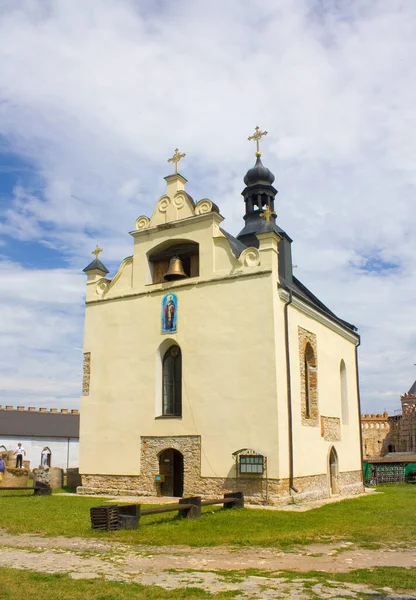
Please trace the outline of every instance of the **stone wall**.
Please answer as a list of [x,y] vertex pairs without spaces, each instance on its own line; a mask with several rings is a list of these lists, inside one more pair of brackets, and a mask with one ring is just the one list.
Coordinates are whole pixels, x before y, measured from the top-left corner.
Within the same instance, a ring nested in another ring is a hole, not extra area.
[[2,481],[0,483],[0,487],[11,487],[26,488],[28,484],[29,474],[29,470],[24,468],[19,468],[17,469],[13,467],[6,467],[3,477]]
[[412,395],[406,394],[401,396],[402,416],[398,423],[397,430],[396,451],[412,452],[416,452],[416,398]]
[[91,352],[86,352],[88,353],[84,353],[83,372],[83,384],[82,388],[84,397],[89,395],[90,381],[91,356]]
[[74,468],[68,468],[67,471],[67,479],[66,484],[68,488],[75,488],[82,485],[82,481],[81,476],[80,476],[78,467]]
[[34,477],[34,481],[37,481],[48,484],[52,489],[58,489],[63,487],[63,469],[54,467],[49,468],[47,467],[45,468],[41,467],[33,470]]
[[321,434],[325,441],[341,441],[341,434],[340,419],[336,417],[331,417],[321,416]]
[[[312,426],[319,426],[318,388],[318,374],[317,351],[317,344],[316,335],[298,326],[299,357],[301,384],[301,416],[303,425]],[[308,378],[306,373],[307,351],[308,345],[312,349],[313,355],[308,362]],[[309,403],[309,417],[307,408]]]
[[[226,478],[201,476],[201,436],[173,436],[169,437],[141,437],[141,476],[131,476],[82,474],[83,485],[76,490],[80,494],[99,494],[155,496],[160,494],[160,484],[156,483],[155,477],[159,472],[159,454],[170,448],[180,451],[184,460],[184,496],[198,495],[209,498],[220,497],[226,492],[235,491],[243,491],[248,502],[260,504],[281,504],[290,501],[311,500],[330,496],[330,483],[328,474],[295,478],[295,487],[298,491],[290,496],[288,479],[268,479],[263,475],[253,474]],[[340,494],[357,493],[363,490],[361,471],[343,473],[339,475]]]
[[406,393],[400,397],[401,403],[402,413],[390,417],[386,411],[382,414],[366,414],[361,416],[361,422],[363,441],[363,454],[365,459],[382,456],[390,452],[416,452],[416,396],[412,394]]
[[[294,478],[294,485],[297,491],[289,493],[289,479],[268,479],[264,477],[248,478],[209,478],[200,477],[195,487],[190,490],[184,490],[184,496],[199,495],[208,498],[220,497],[225,493],[233,491],[243,491],[247,502],[254,504],[282,505],[291,502],[308,501],[330,497],[329,480],[328,474],[322,474],[313,476]],[[88,475],[82,475],[83,486],[76,489],[79,495],[98,495],[107,494],[123,496],[155,496],[154,489],[144,489],[142,476]],[[361,471],[340,472],[338,480],[340,495],[358,494],[363,492],[362,476]]]
[[394,446],[394,443],[391,438],[391,424],[387,411],[382,414],[366,414],[361,416],[361,421],[363,445],[363,454],[364,458],[379,457],[388,453],[390,447]]

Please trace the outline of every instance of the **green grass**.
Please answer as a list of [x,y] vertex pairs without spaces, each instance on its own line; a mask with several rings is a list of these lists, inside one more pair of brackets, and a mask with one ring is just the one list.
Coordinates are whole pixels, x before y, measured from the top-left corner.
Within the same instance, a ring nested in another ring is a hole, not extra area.
[[[416,590],[416,568],[392,567],[376,567],[372,568],[359,569],[341,573],[332,572],[314,571],[303,572],[286,570],[272,571],[266,571],[253,568],[242,570],[210,570],[209,572],[213,573],[220,577],[225,581],[238,583],[251,576],[269,578],[282,578],[292,580],[300,579],[305,580],[316,580],[315,583],[337,582],[361,584],[378,589],[389,587],[395,591],[402,590]],[[194,569],[187,569],[186,571],[179,569],[169,569],[168,572],[180,574],[185,572],[190,573],[200,573],[202,570]]]
[[[197,587],[189,587],[173,590],[166,590],[157,586],[145,586],[138,584],[107,581],[101,578],[92,580],[84,579],[73,580],[66,574],[47,574],[0,567],[0,600],[19,600],[32,597],[33,593],[43,600],[112,600],[223,600],[238,596],[239,592],[235,590],[218,592],[212,594]],[[283,579],[293,581],[301,578],[305,589],[320,583],[330,586],[345,583],[366,584],[373,590],[382,590],[385,586],[397,591],[416,590],[416,568],[409,569],[392,567],[380,568],[355,570],[347,573],[327,573],[319,571],[312,571],[305,573],[286,571],[269,573],[251,569],[243,571],[211,571],[230,583],[238,583],[248,576]],[[183,571],[177,570],[178,576]],[[265,584],[264,589],[269,589]]]
[[106,581],[102,579],[82,580],[72,580],[67,574],[47,574],[3,568],[0,571],[0,600],[20,600],[35,597],[44,600],[101,600],[197,600],[205,599],[218,600],[232,597],[235,593],[223,593],[211,594],[201,589],[192,587],[175,590],[165,590],[157,586],[145,586],[137,584]]
[[104,499],[52,495],[48,497],[41,497],[1,493],[0,527],[12,533],[33,533],[52,536],[58,535],[92,537],[130,543],[157,545],[176,545],[209,546],[224,545],[278,547],[284,548],[316,542],[350,541],[365,547],[376,547],[380,544],[412,544],[416,536],[416,521],[413,516],[416,497],[416,486],[403,485],[379,486],[380,494],[369,494],[359,498],[347,500],[302,513],[252,509],[225,510],[205,508],[201,520],[186,520],[177,518],[171,513],[155,516],[143,516],[138,531],[96,532],[90,529],[89,507],[105,504]]

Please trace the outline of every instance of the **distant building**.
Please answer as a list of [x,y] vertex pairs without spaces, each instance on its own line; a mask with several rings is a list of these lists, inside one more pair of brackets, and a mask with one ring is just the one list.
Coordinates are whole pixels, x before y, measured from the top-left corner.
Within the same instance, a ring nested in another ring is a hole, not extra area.
[[396,450],[406,452],[416,452],[416,380],[407,393],[401,396],[402,412],[401,419],[397,419],[394,425],[393,432],[395,438]]
[[361,416],[362,435],[363,445],[363,453],[364,459],[382,457],[390,453],[416,453],[416,380],[407,393],[403,394],[400,398],[401,402],[401,413],[390,417],[387,412],[380,414],[365,414]]
[[30,461],[30,469],[37,468],[41,463],[41,451],[46,446],[50,452],[48,460],[51,466],[65,469],[78,466],[79,435],[79,411],[63,409],[59,412],[53,408],[48,411],[46,408],[37,409],[33,407],[26,408],[20,405],[16,409],[11,406],[0,407],[0,451],[14,451],[20,441],[26,451],[25,460]]
[[364,459],[371,457],[379,457],[384,455],[393,450],[393,446],[389,448],[388,439],[390,432],[391,422],[388,413],[384,412],[383,414],[368,414],[362,415],[361,419],[363,446],[363,455]]

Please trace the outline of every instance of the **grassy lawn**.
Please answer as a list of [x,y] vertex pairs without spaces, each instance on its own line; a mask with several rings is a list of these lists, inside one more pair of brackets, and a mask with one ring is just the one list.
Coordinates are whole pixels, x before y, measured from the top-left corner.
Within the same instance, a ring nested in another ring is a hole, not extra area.
[[[37,597],[46,600],[114,600],[198,600],[202,599],[223,600],[239,596],[238,590],[210,593],[198,587],[188,587],[172,590],[166,590],[157,586],[145,586],[138,584],[107,581],[101,579],[84,579],[73,580],[66,574],[48,574],[5,568],[0,570],[0,600],[18,600],[31,597],[35,591]],[[320,572],[295,573],[290,571],[281,571],[277,573],[254,572],[254,570],[233,572],[214,572],[228,582],[237,583],[242,582],[244,578],[251,575],[270,578],[283,578],[287,581],[301,579],[305,590],[319,583],[336,587],[345,583],[366,584],[373,590],[381,590],[385,586],[397,591],[416,590],[416,569],[388,568],[376,568],[335,574]]]
[[3,568],[0,571],[0,600],[21,600],[27,598],[31,598],[35,595],[42,600],[93,600],[198,600],[202,599],[221,600],[235,596],[235,592],[221,592],[217,594],[211,594],[201,589],[195,588],[190,588],[175,590],[165,590],[157,586],[145,586],[137,584],[106,581],[101,579],[85,580],[72,580],[67,574],[47,574]]
[[[388,587],[395,590],[416,590],[416,568],[390,567],[377,567],[375,568],[358,569],[343,573],[316,571],[301,572],[286,570],[274,571],[274,572],[255,569],[237,570],[213,570],[211,572],[225,579],[223,581],[240,582],[250,576],[269,578],[283,578],[291,580],[300,579],[323,583],[332,582],[362,584],[377,589]],[[184,571],[172,569],[170,571],[180,573]],[[187,572],[200,572],[196,568]]]
[[200,520],[189,521],[176,518],[174,513],[143,517],[138,531],[96,532],[90,528],[89,507],[105,504],[104,499],[53,495],[48,497],[29,496],[24,492],[19,495],[6,492],[0,492],[0,527],[12,533],[35,533],[52,536],[58,535],[92,537],[123,542],[156,545],[172,545],[211,546],[221,545],[264,546],[287,548],[294,545],[339,540],[349,541],[365,546],[394,543],[413,544],[416,536],[416,521],[413,516],[416,497],[416,486],[402,485],[379,486],[380,493],[327,505],[317,509],[301,513],[253,509],[220,510],[206,507]]

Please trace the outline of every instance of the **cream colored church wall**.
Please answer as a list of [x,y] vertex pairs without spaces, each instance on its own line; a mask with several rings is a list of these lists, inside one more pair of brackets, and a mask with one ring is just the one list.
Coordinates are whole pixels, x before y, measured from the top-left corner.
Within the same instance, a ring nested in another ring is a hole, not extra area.
[[[292,385],[293,443],[295,449],[294,468],[296,476],[306,476],[321,472],[326,473],[328,469],[328,459],[330,448],[334,446],[338,455],[340,472],[361,470],[359,415],[357,395],[355,359],[355,345],[320,322],[304,314],[296,308],[289,306],[289,325],[290,337]],[[302,424],[301,411],[301,381],[299,351],[299,327],[316,335],[317,353],[318,399],[319,421],[316,427]],[[337,417],[340,421],[340,440],[328,441],[321,435],[321,417]],[[341,360],[345,361],[346,368],[349,411],[347,424],[342,417],[340,367]]]
[[[82,473],[138,475],[140,471],[140,436],[167,436],[201,434],[202,438],[202,476],[226,477],[234,467],[232,452],[244,447],[254,447],[269,456],[269,477],[279,477],[276,381],[276,365],[267,358],[274,355],[273,305],[275,279],[268,273],[254,277],[244,276],[197,285],[161,284],[154,293],[90,304],[87,308],[84,352],[91,352],[91,379],[89,396],[82,397],[80,467]],[[167,337],[179,344],[182,350],[183,378],[182,419],[155,419],[158,348]],[[168,289],[178,295],[178,333],[167,336],[160,333],[162,300]]]

